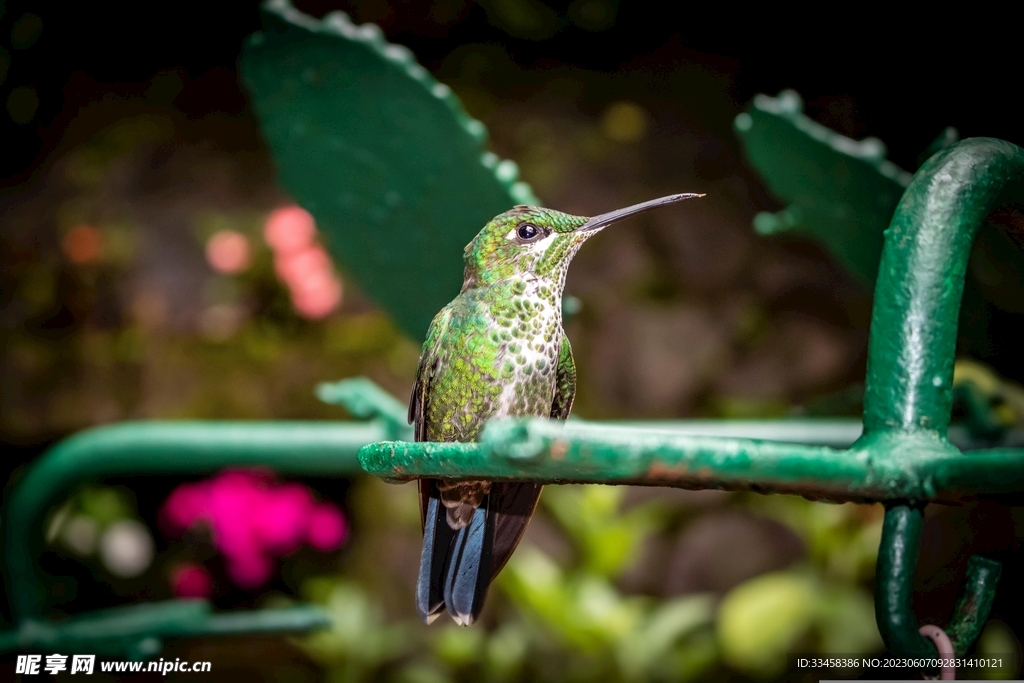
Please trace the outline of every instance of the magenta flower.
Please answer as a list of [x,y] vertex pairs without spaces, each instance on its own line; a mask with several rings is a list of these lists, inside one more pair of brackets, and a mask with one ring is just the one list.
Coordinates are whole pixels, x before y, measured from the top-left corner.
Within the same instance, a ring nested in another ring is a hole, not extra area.
[[171,574],[170,580],[173,592],[178,598],[208,598],[212,593],[212,580],[207,570],[202,566],[190,563],[185,563],[177,567]]
[[[162,526],[170,536],[179,536],[197,523],[206,523],[211,530],[214,544],[224,556],[227,573],[234,583],[244,589],[255,589],[268,581],[274,572],[276,558],[292,553],[305,543],[320,551],[334,550],[343,543],[347,534],[347,523],[341,511],[331,502],[317,503],[308,487],[297,483],[276,484],[270,473],[258,471],[228,471],[206,481],[181,485],[170,494],[161,511]],[[176,585],[185,581],[180,577],[171,581]],[[188,585],[194,585],[194,577]]]
[[305,539],[311,515],[315,504],[309,489],[302,485],[293,483],[280,486],[270,495],[264,495],[260,505],[253,512],[251,527],[259,544],[273,553],[279,555],[286,555],[297,549]]
[[339,547],[343,542],[347,534],[346,520],[336,506],[329,503],[321,503],[311,512],[307,533],[307,541],[310,546],[318,550],[327,551]]

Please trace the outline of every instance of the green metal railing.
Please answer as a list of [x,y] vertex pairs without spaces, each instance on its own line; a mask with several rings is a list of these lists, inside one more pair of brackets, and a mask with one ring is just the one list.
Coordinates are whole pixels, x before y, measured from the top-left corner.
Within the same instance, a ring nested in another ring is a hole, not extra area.
[[113,608],[50,621],[42,591],[46,581],[36,559],[43,550],[42,522],[47,509],[79,484],[117,476],[204,475],[228,467],[266,466],[284,475],[323,476],[353,476],[362,472],[356,457],[360,446],[379,439],[411,438],[404,405],[366,379],[353,379],[318,387],[321,399],[344,406],[364,422],[138,422],[91,429],[66,439],[47,451],[13,487],[4,516],[4,558],[6,583],[14,629],[0,633],[0,652],[14,650],[74,651],[142,658],[158,653],[163,638],[264,632],[303,631],[328,625],[328,616],[318,608],[302,605],[281,609],[215,614],[206,600],[178,600]]
[[[799,494],[832,501],[881,501],[887,506],[876,576],[876,616],[881,634],[893,654],[935,654],[935,646],[918,634],[910,600],[923,503],[992,498],[1013,502],[1024,501],[1024,448],[991,448],[964,453],[947,438],[953,395],[953,368],[959,308],[972,241],[990,213],[1007,203],[1024,201],[1024,150],[1005,141],[976,137],[939,151],[917,172],[900,201],[884,239],[870,335],[862,435],[846,449],[749,438],[674,433],[670,430],[555,423],[547,420],[511,420],[489,423],[477,444],[385,442],[362,448],[359,458],[366,471],[395,481],[419,477],[512,479],[551,483],[635,484]],[[974,557],[954,618],[948,627],[960,654],[971,645],[985,623],[999,576],[999,563]]]

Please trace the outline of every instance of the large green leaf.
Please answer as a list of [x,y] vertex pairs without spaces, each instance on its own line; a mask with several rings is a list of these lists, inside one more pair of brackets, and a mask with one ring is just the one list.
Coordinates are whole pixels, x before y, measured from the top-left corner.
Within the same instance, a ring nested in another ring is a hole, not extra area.
[[747,110],[736,117],[734,127],[751,163],[760,173],[773,192],[789,205],[777,214],[761,213],[755,219],[755,229],[763,234],[795,229],[806,231],[824,244],[866,287],[873,287],[882,251],[883,234],[912,175],[886,159],[886,146],[876,137],[858,141],[843,136],[808,118],[803,112],[803,102],[794,91],[784,91],[777,97],[757,95]]
[[512,161],[501,161],[485,149],[486,130],[482,123],[469,117],[449,88],[433,79],[405,47],[386,43],[376,25],[354,26],[343,13],[335,12],[318,21],[294,9],[286,0],[273,0],[264,5],[264,31],[250,37],[241,57],[242,75],[276,164],[282,186],[316,219],[334,257],[367,294],[387,310],[413,338],[422,338],[433,315],[457,294],[461,285],[463,248],[489,219],[518,203],[538,203],[528,185],[517,181],[518,169]]

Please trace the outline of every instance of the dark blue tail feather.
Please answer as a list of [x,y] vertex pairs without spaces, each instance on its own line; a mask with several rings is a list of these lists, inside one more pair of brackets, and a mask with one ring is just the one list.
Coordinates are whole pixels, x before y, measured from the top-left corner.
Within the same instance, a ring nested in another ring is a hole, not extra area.
[[420,616],[427,624],[431,623],[444,608],[444,582],[448,553],[454,533],[445,520],[445,508],[440,504],[439,495],[436,488],[432,486],[424,520],[424,535],[419,574],[416,591],[416,605]]
[[416,593],[417,609],[421,618],[429,625],[447,606],[447,611],[461,625],[471,625],[479,615],[491,578],[493,526],[490,522],[486,499],[475,511],[469,525],[456,531],[448,525],[445,507],[441,504],[437,488],[431,485],[424,515],[424,540]]
[[490,578],[488,565],[489,549],[486,540],[486,526],[487,509],[486,505],[482,505],[474,511],[473,517],[469,525],[457,531],[449,558],[448,572],[445,583],[444,599],[449,613],[459,624],[468,626],[474,622],[479,613]]

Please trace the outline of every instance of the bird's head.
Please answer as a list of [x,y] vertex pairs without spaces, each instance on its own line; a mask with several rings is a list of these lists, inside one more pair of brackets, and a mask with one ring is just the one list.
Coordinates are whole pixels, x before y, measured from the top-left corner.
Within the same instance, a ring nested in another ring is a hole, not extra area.
[[666,196],[592,217],[577,216],[550,209],[531,206],[518,206],[492,219],[465,248],[465,274],[463,291],[518,277],[550,279],[553,283],[562,284],[568,265],[579,248],[585,241],[609,225],[629,216],[663,205],[704,195],[689,193]]

